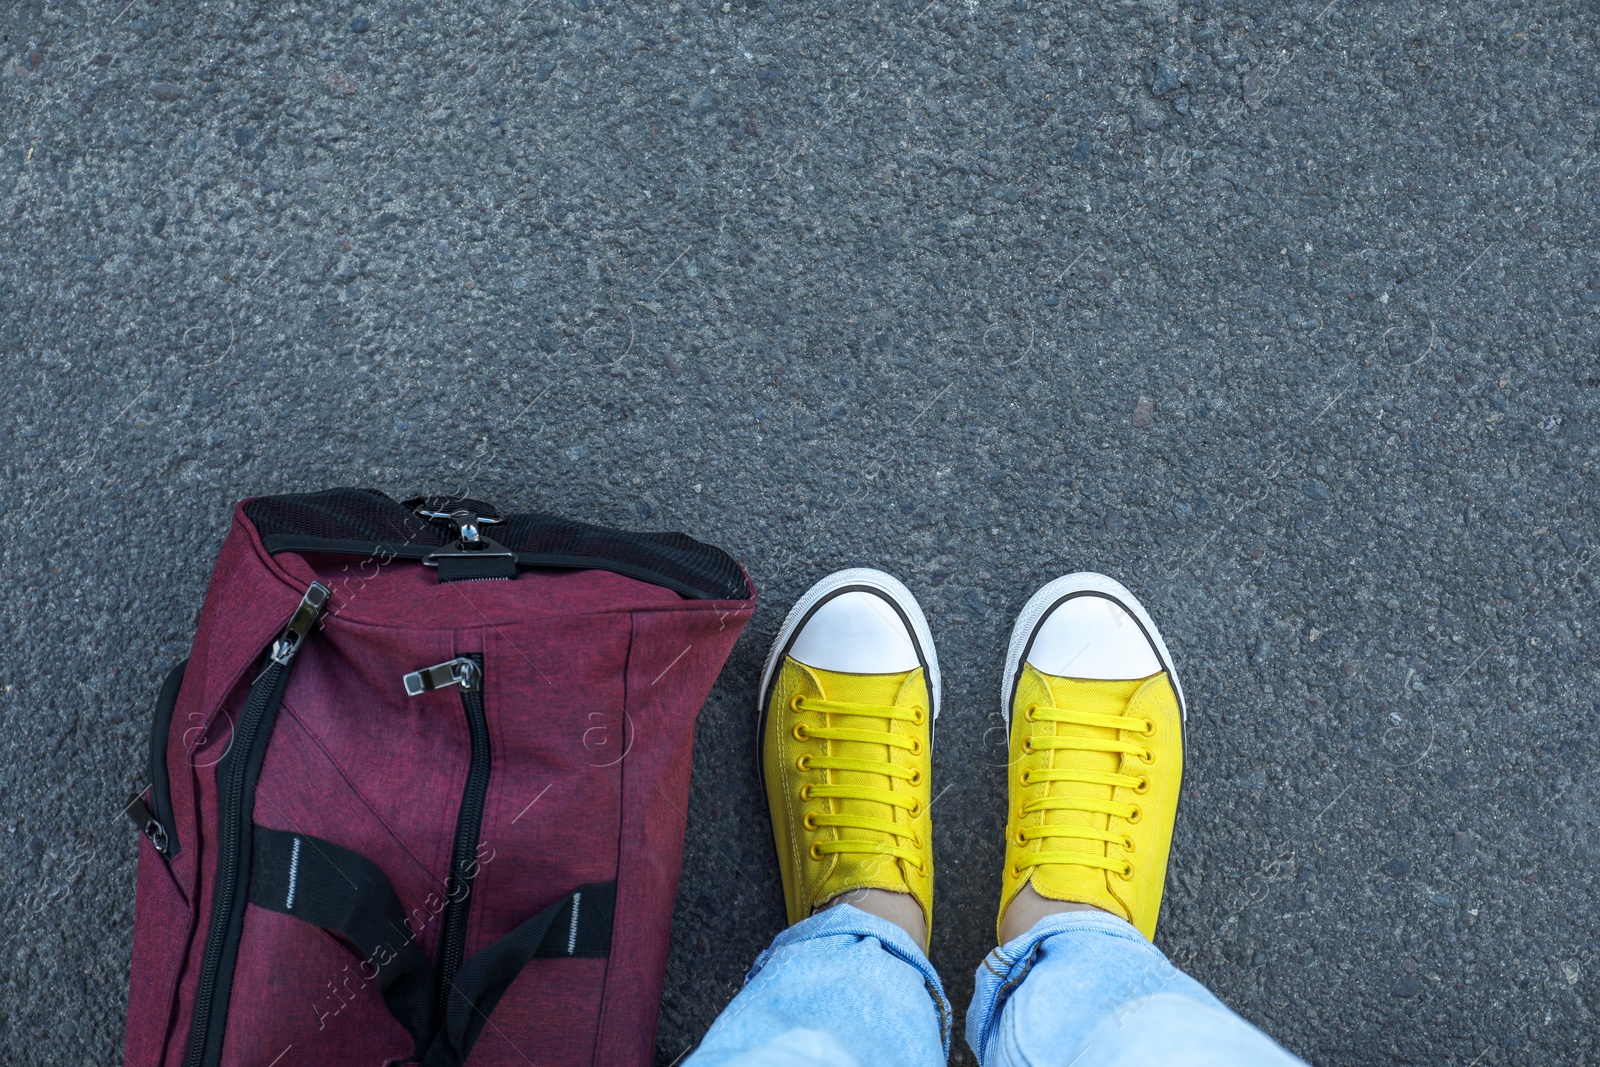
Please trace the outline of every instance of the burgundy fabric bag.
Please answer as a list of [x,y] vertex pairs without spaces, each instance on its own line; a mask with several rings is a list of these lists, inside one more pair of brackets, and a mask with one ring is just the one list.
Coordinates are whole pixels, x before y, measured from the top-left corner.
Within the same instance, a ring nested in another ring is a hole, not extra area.
[[167,678],[154,719],[150,788],[129,805],[142,831],[125,1061],[132,1066],[645,1064],[651,1060],[683,841],[694,718],[756,602],[744,571],[724,552],[681,535],[614,531],[539,515],[499,515],[484,502],[436,497],[398,503],[373,490],[337,489],[315,494],[257,498],[240,504],[214,570],[190,658]]

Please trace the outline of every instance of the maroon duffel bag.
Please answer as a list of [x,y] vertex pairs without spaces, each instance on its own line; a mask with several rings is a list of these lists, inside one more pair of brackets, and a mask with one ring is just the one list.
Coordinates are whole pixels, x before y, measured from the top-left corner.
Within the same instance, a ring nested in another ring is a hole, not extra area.
[[540,515],[504,515],[470,498],[428,498],[398,503],[374,490],[338,489],[314,494],[256,498],[240,504],[214,570],[190,658],[166,679],[154,720],[149,787],[128,808],[143,832],[125,1057],[130,1066],[646,1064],[651,1059],[682,848],[694,719],[756,601],[745,574],[726,553],[681,535],[615,531]]

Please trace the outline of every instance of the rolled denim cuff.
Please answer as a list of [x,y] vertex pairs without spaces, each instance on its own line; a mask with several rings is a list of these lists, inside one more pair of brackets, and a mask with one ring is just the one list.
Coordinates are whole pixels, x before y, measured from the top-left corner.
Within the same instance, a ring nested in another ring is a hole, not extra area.
[[1150,964],[1164,972],[1178,973],[1162,953],[1130,923],[1116,916],[1100,911],[1072,911],[1045,916],[1026,932],[991,951],[978,968],[973,997],[968,1011],[966,1033],[968,1042],[982,1064],[994,1028],[998,1023],[1008,998],[1033,968],[1043,943],[1054,935],[1065,933],[1094,933],[1117,938],[1147,957]]
[[786,946],[813,939],[841,936],[876,939],[885,951],[915,969],[921,976],[928,993],[939,1014],[941,1041],[947,1059],[949,1054],[952,1025],[952,1012],[938,975],[925,953],[910,935],[899,925],[846,904],[840,904],[817,913],[784,930],[756,959],[745,977],[747,983],[754,979],[776,952]]

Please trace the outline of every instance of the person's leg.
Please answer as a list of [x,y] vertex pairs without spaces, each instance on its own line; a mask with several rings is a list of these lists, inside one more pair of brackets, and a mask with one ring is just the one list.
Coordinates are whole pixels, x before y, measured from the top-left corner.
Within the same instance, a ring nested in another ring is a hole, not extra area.
[[1013,630],[1001,695],[1011,722],[1007,851],[997,932],[1001,945],[979,967],[966,1036],[983,1067],[1017,1064],[1090,1067],[1155,1063],[1207,1066],[1299,1063],[1168,961],[1153,945],[1182,774],[1186,711],[1176,671],[1155,624],[1129,591],[1109,577],[1081,572],[1051,582],[1026,604]]
[[770,808],[790,925],[757,960],[742,991],[715,1022],[686,1066],[741,1065],[908,1067],[945,1063],[951,1015],[937,975],[925,955],[932,905],[931,825],[929,819],[932,723],[939,709],[939,669],[925,619],[910,592],[886,573],[858,569],[830,575],[808,591],[786,618],[766,662],[758,701],[763,746],[761,768]]
[[736,1065],[755,1067],[927,1067],[945,1062],[951,1014],[938,977],[920,947],[901,926],[848,905],[827,908],[785,930],[755,962],[740,993],[719,1016],[685,1067]]
[[1158,1063],[1178,1067],[1284,1067],[1302,1063],[1221,1003],[1199,983],[1172,965],[1134,926],[1118,916],[1093,909],[1047,915],[1023,935],[994,950],[978,969],[974,995],[967,1017],[967,1038],[983,1067],[1026,1064],[1035,1067],[1137,1067]]

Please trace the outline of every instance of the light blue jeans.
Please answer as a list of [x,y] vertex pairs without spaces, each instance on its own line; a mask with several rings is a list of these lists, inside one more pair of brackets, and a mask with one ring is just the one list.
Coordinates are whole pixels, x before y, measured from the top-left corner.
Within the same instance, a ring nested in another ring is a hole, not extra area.
[[[977,971],[974,998],[967,1015],[967,1038],[982,1067],[1142,1067],[1156,1063],[1189,1067],[1290,1067],[1302,1064],[1172,964],[1130,924],[1106,913],[1082,911],[1046,917],[1024,935],[991,952]],[[902,927],[843,904],[810,917],[782,932],[749,970],[745,986],[714,1023],[685,1067],[931,1067],[948,1059],[952,1014],[939,978],[925,955]]]

